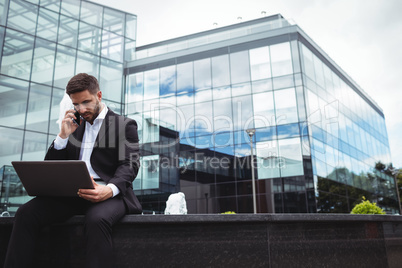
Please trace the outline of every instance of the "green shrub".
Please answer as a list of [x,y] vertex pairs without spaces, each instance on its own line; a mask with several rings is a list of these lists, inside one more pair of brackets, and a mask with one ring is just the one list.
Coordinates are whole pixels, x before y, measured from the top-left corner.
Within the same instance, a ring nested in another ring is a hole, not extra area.
[[222,213],[220,214],[237,214],[233,211],[227,211]]
[[363,195],[362,202],[358,204],[352,209],[351,214],[386,214],[381,208],[376,205],[376,203],[371,203],[368,199],[367,201]]

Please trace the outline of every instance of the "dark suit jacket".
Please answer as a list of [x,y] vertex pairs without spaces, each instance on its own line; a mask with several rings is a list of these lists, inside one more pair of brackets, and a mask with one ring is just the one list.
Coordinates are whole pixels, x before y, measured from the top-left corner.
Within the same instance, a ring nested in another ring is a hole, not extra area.
[[[139,171],[139,150],[138,141],[137,124],[134,120],[126,118],[109,110],[104,120],[96,139],[90,161],[93,169],[106,183],[113,183],[121,192],[113,198],[122,198],[126,206],[128,213],[142,213],[142,207],[133,191],[132,184]],[[69,137],[68,143],[65,149],[57,150],[54,147],[54,143],[52,143],[45,157],[45,160],[78,160],[80,153],[82,141],[85,129],[85,123],[82,123]]]

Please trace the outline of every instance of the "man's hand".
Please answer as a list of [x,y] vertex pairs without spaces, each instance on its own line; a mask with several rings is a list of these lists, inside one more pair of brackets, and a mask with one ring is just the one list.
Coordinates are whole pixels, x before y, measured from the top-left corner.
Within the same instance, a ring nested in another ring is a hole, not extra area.
[[78,128],[78,125],[74,123],[72,119],[81,120],[80,118],[76,118],[75,114],[74,116],[75,111],[72,109],[67,111],[66,111],[64,119],[62,121],[61,125],[61,129],[59,135],[61,138],[65,139]]
[[78,196],[89,201],[93,203],[101,202],[110,198],[113,197],[113,192],[111,188],[107,186],[102,185],[98,185],[92,178],[93,184],[95,189],[79,189],[78,192]]

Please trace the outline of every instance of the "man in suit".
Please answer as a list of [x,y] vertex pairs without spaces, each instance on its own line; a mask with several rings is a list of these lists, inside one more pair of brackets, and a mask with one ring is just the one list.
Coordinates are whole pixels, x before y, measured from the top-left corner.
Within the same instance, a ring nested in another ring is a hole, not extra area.
[[[5,267],[31,267],[34,256],[35,243],[40,233],[41,228],[48,225],[62,222],[77,214],[85,214],[86,263],[85,267],[113,267],[112,248],[112,226],[128,213],[141,213],[142,208],[132,188],[132,183],[139,171],[139,155],[137,125],[135,121],[116,114],[107,108],[102,102],[102,93],[95,77],[84,73],[80,73],[74,76],[68,83],[66,91],[72,101],[75,110],[81,115],[78,119],[73,109],[66,111],[59,133],[48,150],[44,160],[84,160],[93,181],[94,189],[79,189],[76,197],[36,197],[19,208],[15,216],[15,221],[6,257]],[[80,125],[73,121],[79,119]]]

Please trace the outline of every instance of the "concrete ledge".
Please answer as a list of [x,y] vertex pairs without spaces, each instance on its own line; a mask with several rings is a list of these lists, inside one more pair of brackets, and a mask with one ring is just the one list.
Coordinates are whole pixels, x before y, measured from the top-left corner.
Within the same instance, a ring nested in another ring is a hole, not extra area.
[[[304,214],[246,214],[200,215],[127,215],[114,228],[114,238],[116,267],[272,267],[399,267],[402,262],[402,216],[380,215]],[[37,249],[36,265],[42,267],[81,267],[85,255],[83,242],[83,216],[75,216],[66,223],[49,227],[44,230]],[[0,266],[4,261],[5,252],[13,222],[13,218],[0,218]]]

